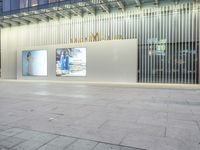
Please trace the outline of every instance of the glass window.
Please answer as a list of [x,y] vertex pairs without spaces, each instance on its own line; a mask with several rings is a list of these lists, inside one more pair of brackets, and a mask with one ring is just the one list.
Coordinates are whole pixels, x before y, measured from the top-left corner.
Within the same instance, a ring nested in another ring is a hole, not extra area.
[[48,4],[48,0],[38,0],[40,6],[41,5]]
[[16,10],[20,9],[20,0],[11,0],[11,10]]
[[38,4],[38,0],[29,0],[30,6],[31,7],[37,6]]
[[49,3],[53,3],[59,1],[57,0],[49,0]]
[[28,7],[28,0],[20,0],[20,8],[24,8]]
[[10,11],[10,0],[3,0],[3,11],[5,12],[6,11]]

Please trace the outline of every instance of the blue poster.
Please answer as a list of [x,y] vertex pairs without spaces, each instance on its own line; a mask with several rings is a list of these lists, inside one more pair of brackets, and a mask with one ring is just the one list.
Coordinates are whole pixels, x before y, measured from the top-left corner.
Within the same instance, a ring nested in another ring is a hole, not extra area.
[[56,50],[56,75],[59,76],[86,76],[86,48],[61,48]]

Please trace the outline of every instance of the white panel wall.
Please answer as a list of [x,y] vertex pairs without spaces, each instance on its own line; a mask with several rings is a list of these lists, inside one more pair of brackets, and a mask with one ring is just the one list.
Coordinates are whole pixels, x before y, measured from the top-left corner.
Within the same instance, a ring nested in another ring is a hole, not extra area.
[[[17,69],[18,73],[16,78],[25,80],[29,79],[34,80],[34,79],[60,80],[76,81],[97,82],[126,82],[133,83],[137,82],[137,40],[133,39],[134,40],[115,40],[94,42],[78,44],[56,45],[44,46],[32,47],[22,48],[18,48]],[[56,48],[69,48],[71,47],[86,47],[87,51],[87,77],[56,77]],[[22,76],[22,50],[28,50],[34,50],[38,49],[41,50],[45,49],[48,50],[48,77],[32,77]]]

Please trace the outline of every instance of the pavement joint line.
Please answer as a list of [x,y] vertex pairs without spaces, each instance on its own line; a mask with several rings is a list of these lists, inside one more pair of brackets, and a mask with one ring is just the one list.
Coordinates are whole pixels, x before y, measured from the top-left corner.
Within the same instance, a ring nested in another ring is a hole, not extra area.
[[34,150],[37,150],[46,145],[52,141],[59,137],[60,136],[57,136],[52,139],[46,142]]
[[107,122],[109,122],[108,118],[107,120],[102,123],[98,128],[99,129],[103,127]]
[[[14,129],[18,128],[16,129],[21,129],[25,130],[22,128],[14,127],[10,127],[12,128],[9,128],[5,130],[1,131],[2,132],[4,132],[8,130],[16,128]],[[6,136],[8,137],[13,137],[24,132],[25,131],[22,131],[20,132],[10,136]],[[1,136],[2,134],[0,132],[0,134]],[[5,136],[7,135],[3,135]]]
[[198,127],[198,128],[200,132],[200,123],[197,121],[195,121]]
[[[12,148],[13,148],[27,141],[28,140],[22,139],[23,140],[25,141],[22,141],[19,143],[15,145],[10,148],[8,148],[12,150]],[[19,139],[21,139],[20,137]]]
[[62,150],[64,150],[68,148],[73,144],[79,140],[80,139],[74,138],[76,139],[69,144],[70,145],[64,146],[66,147]]
[[[21,132],[11,136],[5,136],[7,137],[1,140],[4,141],[10,138],[14,137],[15,139],[15,136],[24,132],[24,131]],[[17,144],[16,144],[10,148],[7,149],[11,149],[18,145],[19,145],[25,142],[26,140],[27,142],[27,140],[20,138],[17,139],[25,140],[21,142]],[[3,131],[5,131],[11,129],[12,129],[12,127],[10,128]],[[7,148],[6,146],[5,148]]]
[[96,143],[92,149],[90,150],[94,150],[99,143]]
[[167,135],[167,127],[165,127],[164,136],[165,138]]
[[129,132],[127,132],[123,137],[120,142],[119,145],[122,145],[122,143],[124,140],[129,134]]
[[[77,137],[64,135],[65,134],[50,133],[52,132],[41,131],[30,129],[16,127],[12,127],[10,128],[15,128],[22,129],[28,131],[32,131],[36,132],[49,134],[52,135],[56,135],[55,139],[56,138],[59,136],[73,138],[79,140],[85,140],[98,143],[106,144],[118,146],[130,148],[133,148],[141,150],[147,150],[145,149],[138,148],[136,147],[132,147],[120,144],[121,143],[117,144],[106,142],[95,140],[88,139],[84,138]],[[48,141],[46,144],[49,143]]]

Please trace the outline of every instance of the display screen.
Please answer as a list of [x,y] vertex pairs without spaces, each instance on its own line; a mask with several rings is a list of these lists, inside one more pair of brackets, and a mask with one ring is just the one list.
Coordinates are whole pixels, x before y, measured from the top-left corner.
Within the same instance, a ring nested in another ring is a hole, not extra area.
[[86,76],[86,48],[61,48],[56,50],[56,75],[59,76]]
[[23,51],[22,54],[22,68],[23,68],[22,70],[23,76],[47,76],[47,51],[45,50],[33,50],[29,51]]

